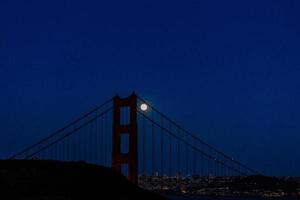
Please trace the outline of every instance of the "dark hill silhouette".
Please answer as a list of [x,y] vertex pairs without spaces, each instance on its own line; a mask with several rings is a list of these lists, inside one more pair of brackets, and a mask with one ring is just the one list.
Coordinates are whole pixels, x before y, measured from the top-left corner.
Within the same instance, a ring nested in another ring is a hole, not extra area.
[[95,165],[87,164],[83,162],[65,162],[51,161],[29,160],[2,160],[0,163],[0,196],[4,199],[10,199],[31,200],[35,199],[60,200],[65,200],[82,199],[86,200],[95,199],[139,199],[164,200],[165,198],[158,195],[142,189],[132,184],[123,176],[111,169]]

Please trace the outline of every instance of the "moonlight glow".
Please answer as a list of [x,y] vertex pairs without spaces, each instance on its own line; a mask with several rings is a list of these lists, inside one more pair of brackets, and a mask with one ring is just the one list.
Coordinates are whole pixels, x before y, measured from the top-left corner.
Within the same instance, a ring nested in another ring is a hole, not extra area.
[[144,103],[142,103],[140,107],[141,110],[145,112],[146,111],[148,110],[148,105]]

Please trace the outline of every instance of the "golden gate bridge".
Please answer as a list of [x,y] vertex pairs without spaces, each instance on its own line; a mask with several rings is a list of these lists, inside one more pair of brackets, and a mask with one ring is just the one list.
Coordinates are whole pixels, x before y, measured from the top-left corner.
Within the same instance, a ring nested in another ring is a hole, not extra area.
[[10,157],[10,159],[33,159],[50,160],[73,161],[84,161],[88,163],[109,167],[111,167],[126,176],[132,183],[139,184],[140,177],[154,177],[159,180],[168,177],[174,177],[180,180],[180,177],[197,176],[201,177],[216,176],[246,176],[261,173],[247,166],[216,148],[190,132],[153,106],[148,102],[133,92],[128,98],[122,98],[116,96],[106,101],[102,104],[70,123],[39,141]]

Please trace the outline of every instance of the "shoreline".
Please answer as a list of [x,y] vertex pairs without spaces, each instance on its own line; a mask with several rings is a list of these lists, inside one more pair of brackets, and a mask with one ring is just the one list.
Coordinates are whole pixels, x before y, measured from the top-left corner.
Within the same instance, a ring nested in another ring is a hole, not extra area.
[[226,199],[226,198],[231,199],[241,199],[239,198],[248,199],[255,199],[259,198],[264,199],[280,199],[284,198],[293,199],[299,199],[299,196],[293,195],[274,196],[255,195],[208,195],[194,194],[184,193],[166,192],[160,192],[160,194],[169,198],[169,197],[182,198],[186,197],[191,198],[204,198],[211,199],[215,198]]

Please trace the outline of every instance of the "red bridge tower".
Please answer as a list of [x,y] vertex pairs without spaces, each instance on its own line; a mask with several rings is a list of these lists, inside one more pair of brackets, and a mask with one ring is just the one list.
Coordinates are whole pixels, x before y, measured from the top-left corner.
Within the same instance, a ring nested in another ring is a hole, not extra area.
[[[113,100],[113,127],[112,150],[112,168],[118,171],[121,172],[121,165],[128,165],[128,179],[133,183],[137,184],[138,180],[138,163],[137,140],[137,97],[135,93],[132,93],[132,95],[126,98],[120,98],[119,96],[115,96]],[[128,153],[121,153],[121,138],[122,134],[127,134],[129,137],[129,149]],[[127,107],[130,111],[129,123],[125,125],[121,124],[121,109]]]

